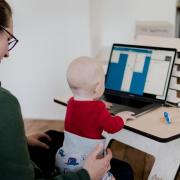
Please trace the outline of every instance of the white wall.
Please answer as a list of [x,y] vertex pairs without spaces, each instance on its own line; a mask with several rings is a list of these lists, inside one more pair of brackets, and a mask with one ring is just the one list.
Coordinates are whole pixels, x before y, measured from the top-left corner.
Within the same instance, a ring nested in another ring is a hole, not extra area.
[[81,55],[94,55],[104,46],[110,46],[113,42],[128,43],[133,42],[134,37],[135,23],[138,20],[153,20],[168,21],[174,25],[175,21],[175,5],[176,0],[50,0],[8,0],[12,6],[14,11],[14,33],[20,41],[19,43],[11,53],[11,57],[7,61],[0,64],[0,79],[4,87],[8,88],[11,92],[17,96],[21,104],[23,116],[27,118],[60,119],[64,118],[65,108],[53,102],[53,98],[59,95],[63,95],[69,91],[66,81],[65,76],[66,69],[70,61],[74,58]]
[[64,118],[64,108],[61,106],[54,103],[53,98],[59,95],[66,93],[67,89],[65,74],[68,63],[74,58],[81,55],[89,55],[90,53],[89,3],[88,0],[39,0],[8,0],[13,7],[14,15],[14,34],[20,40],[16,48],[12,51],[11,56],[0,64],[0,79],[2,82],[2,86],[8,88],[11,92],[17,96],[21,104],[23,116],[27,118],[59,119]]
[[133,43],[135,28],[136,21],[167,21],[173,24],[174,26],[175,22],[176,0],[97,0],[91,0],[91,21],[92,23],[91,30],[93,38],[93,47],[92,51],[94,55],[104,46],[111,46],[111,44],[115,42],[124,43]]

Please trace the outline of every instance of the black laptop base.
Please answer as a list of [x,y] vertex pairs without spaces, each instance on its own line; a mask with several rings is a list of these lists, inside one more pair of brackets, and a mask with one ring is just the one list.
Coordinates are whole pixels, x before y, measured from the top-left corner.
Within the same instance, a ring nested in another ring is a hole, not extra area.
[[114,97],[110,95],[105,95],[101,98],[104,100],[108,102],[112,103],[112,105],[110,109],[111,114],[115,115],[116,114],[123,111],[130,111],[134,112],[136,117],[144,114],[150,111],[153,111],[151,110],[161,106],[161,104],[159,103],[150,102],[137,100],[135,99],[129,99],[122,97]]

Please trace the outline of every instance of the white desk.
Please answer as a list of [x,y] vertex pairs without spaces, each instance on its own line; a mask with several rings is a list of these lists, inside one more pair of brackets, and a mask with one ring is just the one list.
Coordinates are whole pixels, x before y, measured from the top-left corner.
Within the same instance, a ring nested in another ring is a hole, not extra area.
[[[104,133],[107,139],[107,145],[111,139],[114,139],[135,148],[145,152],[154,156],[155,160],[153,167],[148,178],[150,180],[174,180],[177,171],[180,164],[180,108],[172,108],[162,107],[137,118],[137,119],[132,121],[128,121],[124,129],[117,133],[113,134]],[[165,111],[169,112],[173,121],[171,125],[166,124],[162,122],[161,118],[163,117],[163,112]],[[62,96],[53,100],[56,102],[63,105],[66,105],[69,96]]]

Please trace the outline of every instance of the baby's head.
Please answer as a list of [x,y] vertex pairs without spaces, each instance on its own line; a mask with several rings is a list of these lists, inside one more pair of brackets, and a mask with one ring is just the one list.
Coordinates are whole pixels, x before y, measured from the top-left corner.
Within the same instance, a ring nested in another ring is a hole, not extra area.
[[89,57],[83,56],[72,61],[69,66],[66,74],[68,83],[72,91],[72,92],[75,97],[93,99],[98,99],[103,94],[104,90],[104,79],[105,77],[103,69],[101,65],[94,59]]

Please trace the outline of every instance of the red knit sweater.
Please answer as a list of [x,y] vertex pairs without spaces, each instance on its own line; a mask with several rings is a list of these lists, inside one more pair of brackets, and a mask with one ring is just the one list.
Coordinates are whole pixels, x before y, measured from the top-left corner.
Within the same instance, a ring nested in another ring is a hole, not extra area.
[[117,132],[123,128],[124,124],[124,123],[121,117],[117,116],[112,116],[106,108],[104,103],[103,102],[99,100],[95,101],[84,101],[74,100],[74,98],[70,98],[69,102],[68,103],[65,121],[65,130],[67,131],[83,137],[94,139],[98,139],[102,138],[102,134],[103,130],[109,133],[113,133]]

